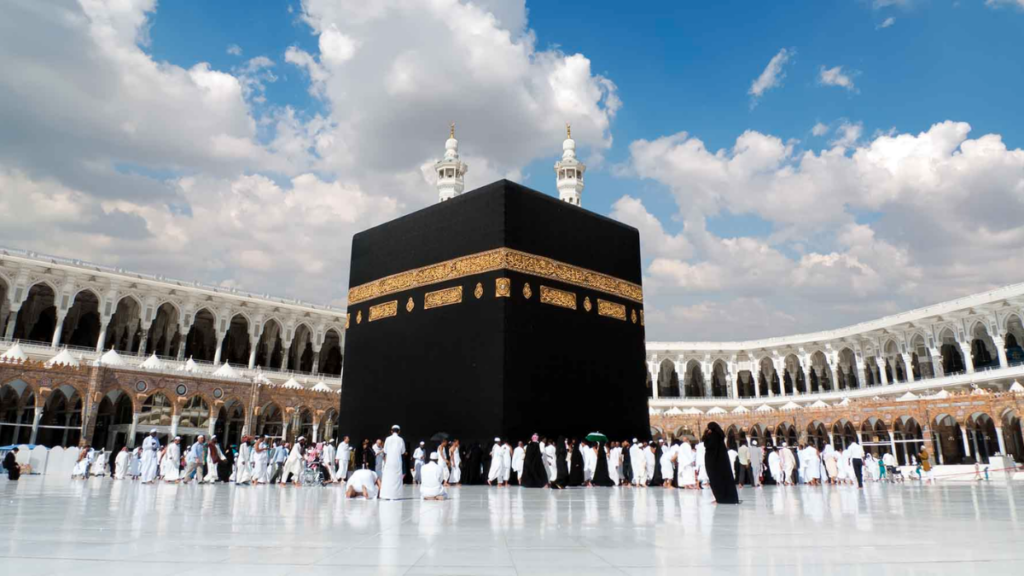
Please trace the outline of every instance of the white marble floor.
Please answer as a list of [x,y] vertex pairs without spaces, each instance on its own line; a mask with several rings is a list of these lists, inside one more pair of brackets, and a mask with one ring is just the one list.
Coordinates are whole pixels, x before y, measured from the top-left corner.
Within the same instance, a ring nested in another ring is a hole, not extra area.
[[25,477],[17,484],[0,479],[0,574],[15,576],[70,574],[77,576],[133,574],[140,576],[187,575],[239,576],[397,574],[688,574],[827,575],[1020,574],[1024,566],[1024,488],[1001,485],[901,486],[873,485],[860,492],[850,488],[787,488],[743,489],[741,506],[713,506],[709,494],[675,490],[585,489],[558,491],[475,487],[455,489],[449,502],[422,502],[407,488],[409,500],[393,502],[346,500],[339,488],[306,488],[144,485],[100,479],[83,482]]

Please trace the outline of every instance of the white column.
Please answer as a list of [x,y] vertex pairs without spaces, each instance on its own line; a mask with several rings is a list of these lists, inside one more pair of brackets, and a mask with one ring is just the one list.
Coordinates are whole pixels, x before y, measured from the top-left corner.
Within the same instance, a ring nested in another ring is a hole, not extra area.
[[993,336],[993,342],[996,347],[998,355],[1000,367],[1004,368],[1008,367],[1008,362],[1005,349],[1005,340],[1002,335]]
[[142,328],[142,332],[138,356],[145,356],[148,346],[149,334],[149,330],[151,325],[143,325]]
[[134,448],[137,430],[139,415],[138,413],[133,413],[132,417],[132,421],[129,432],[127,440],[127,444],[130,448]]
[[652,399],[659,399],[657,364],[653,362],[648,362],[648,373],[650,376],[652,384]]
[[215,355],[213,363],[216,365],[219,365],[221,361],[222,353],[223,342],[226,334],[224,335],[217,335],[217,341]]
[[7,322],[5,332],[5,338],[9,340],[13,338],[16,327],[16,323],[18,311],[16,310],[11,310],[8,314],[7,318]]
[[965,456],[970,456],[971,452],[969,440],[967,435],[965,426],[961,426],[960,428],[962,435],[962,440],[965,453]]
[[256,357],[259,343],[258,340],[254,342],[250,341],[250,354],[248,362],[248,368],[252,370],[255,366]]
[[942,361],[941,349],[937,348],[930,348],[929,351],[933,368],[933,373],[936,378],[944,376]]
[[967,373],[973,373],[975,370],[970,344],[968,343],[958,342],[959,346],[961,350],[964,364],[966,368]]
[[860,388],[866,387],[867,379],[867,369],[866,365],[862,359],[858,358],[855,361],[857,373],[856,372],[857,380],[857,387]]
[[101,326],[100,333],[97,340],[96,347],[96,353],[102,353],[104,346],[107,334],[107,330],[110,320],[109,316],[105,318],[101,319]]
[[1003,434],[1002,427],[995,427],[996,435],[1001,456],[1002,455],[1006,455],[1006,451],[1005,447]]
[[875,363],[879,370],[879,377],[881,381],[881,386],[887,386],[891,384],[888,378],[886,370],[887,360],[885,357],[875,356]]
[[727,362],[727,368],[729,372],[728,375],[732,392],[732,399],[739,399],[738,378],[735,362]]
[[320,351],[318,348],[314,348],[314,352],[312,362],[311,373],[315,374],[318,373],[319,367]]
[[751,371],[752,384],[754,389],[755,394],[755,398],[760,399],[759,378],[761,374],[759,365],[757,373]]
[[189,330],[187,329],[183,329],[179,342],[178,349],[176,355],[177,360],[180,361],[184,359],[184,355],[186,346],[186,341],[188,336]]
[[207,431],[208,438],[213,436],[215,429],[217,418],[212,416],[209,420],[208,433]]
[[912,363],[913,359],[912,354],[901,354],[905,365],[906,378],[907,382],[914,382],[915,380]]
[[891,430],[888,433],[890,441],[891,451],[891,452],[895,458],[897,454],[895,439],[894,440],[894,435]]
[[314,445],[318,442],[319,422],[318,420],[314,420],[313,424],[312,437],[312,442]]
[[176,414],[172,416],[170,432],[170,440],[177,436],[177,431],[180,420],[180,415]]
[[56,319],[56,323],[52,339],[51,346],[52,348],[56,348],[59,345],[63,327],[64,321],[66,317],[67,311],[63,311],[65,312],[58,313]]
[[[286,343],[282,343],[282,355],[281,370],[284,371],[288,370],[291,342]],[[654,384],[656,387],[656,382]]]
[[39,426],[43,413],[44,408],[38,406],[34,408],[34,414],[29,444],[37,444],[37,441]]

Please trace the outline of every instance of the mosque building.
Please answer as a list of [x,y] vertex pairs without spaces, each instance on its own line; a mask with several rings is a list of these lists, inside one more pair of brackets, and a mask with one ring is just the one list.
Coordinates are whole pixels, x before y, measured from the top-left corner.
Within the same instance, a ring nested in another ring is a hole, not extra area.
[[[264,434],[291,439],[301,436],[318,440],[337,438],[346,331],[352,319],[341,309],[16,250],[0,250],[0,444],[89,445],[108,449],[137,443],[150,429],[188,441],[200,434],[216,434],[223,445],[236,444],[243,434]],[[923,445],[933,449],[939,464],[986,463],[995,454],[1011,455],[1018,463],[1024,459],[1021,419],[1024,400],[1024,283],[833,330],[774,338],[723,342],[647,342],[647,381],[627,384],[647,387],[652,435],[667,437],[696,436],[710,420],[721,424],[731,443],[755,439],[765,443],[826,442],[841,446],[858,439],[874,453],[893,452],[902,465]],[[581,208],[586,166],[578,158],[568,125],[561,158],[554,166],[559,199]],[[468,167],[460,158],[453,124],[441,160],[434,165],[439,202],[462,195]]]

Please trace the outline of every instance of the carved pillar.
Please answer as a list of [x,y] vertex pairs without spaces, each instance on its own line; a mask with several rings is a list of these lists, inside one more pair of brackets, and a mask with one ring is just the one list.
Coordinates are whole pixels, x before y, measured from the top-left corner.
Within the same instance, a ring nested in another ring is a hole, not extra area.
[[878,368],[879,372],[879,376],[880,382],[882,386],[886,386],[890,385],[890,383],[886,369],[888,363],[887,359],[883,356],[879,356],[875,355],[875,363]]
[[184,359],[184,355],[185,351],[187,338],[190,331],[191,326],[181,326],[181,336],[179,342],[178,349],[176,355],[177,360],[180,361]]
[[736,372],[736,366],[734,360],[727,363],[729,385],[732,392],[732,399],[739,399],[738,376]]
[[39,425],[43,415],[44,407],[42,406],[36,406],[34,409],[34,414],[29,444],[37,444]]
[[933,367],[933,373],[936,378],[944,376],[944,373],[942,363],[942,355],[940,349],[936,348],[929,348],[930,359]]
[[1006,455],[1006,451],[1002,427],[995,427],[1000,454],[1002,455]]
[[107,334],[107,330],[110,322],[110,317],[101,317],[101,323],[100,332],[97,340],[96,347],[96,353],[98,354],[102,353],[104,347]]
[[281,371],[287,371],[289,363],[291,342],[290,341],[282,344],[282,356]]
[[148,346],[150,325],[143,325],[141,328],[142,332],[138,354],[140,356],[145,356]]
[[312,361],[311,373],[315,374],[318,373],[319,366],[320,350],[315,348]]
[[[170,432],[170,440],[177,436],[177,431],[180,420],[180,414],[175,413],[172,417]],[[177,403],[175,403],[175,410],[178,411]]]
[[960,348],[962,353],[963,360],[967,373],[973,373],[975,370],[970,343],[964,342],[958,342]]
[[912,365],[913,358],[911,354],[905,353],[900,355],[903,359],[905,366],[905,370],[906,378],[907,382],[914,382],[915,378],[913,370],[913,363]]
[[248,361],[248,368],[252,370],[255,366],[256,358],[258,347],[258,339],[255,341],[250,341],[250,355]]
[[961,426],[960,428],[962,436],[962,439],[965,456],[970,456],[972,452],[971,451],[970,443],[967,434],[966,430],[966,426]]
[[1004,368],[1008,367],[1008,362],[1005,347],[1005,338],[1001,335],[993,336],[993,342],[997,350],[999,361],[1000,368]]
[[216,346],[215,356],[213,362],[215,365],[219,365],[221,362],[223,346],[223,342],[225,338],[226,334],[218,334],[216,338],[217,341]]
[[19,310],[13,309],[7,314],[7,321],[5,331],[5,338],[9,340],[13,338],[16,327],[16,323],[18,311]]
[[56,323],[53,334],[51,345],[52,348],[56,348],[60,343],[64,321],[68,311],[58,312],[56,319]]

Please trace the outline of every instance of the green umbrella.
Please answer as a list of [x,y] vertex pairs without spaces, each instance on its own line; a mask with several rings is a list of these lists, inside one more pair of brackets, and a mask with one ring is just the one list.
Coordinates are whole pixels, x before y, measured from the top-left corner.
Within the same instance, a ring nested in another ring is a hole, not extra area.
[[608,438],[603,433],[597,432],[592,432],[585,437],[587,441],[603,443],[608,443]]

